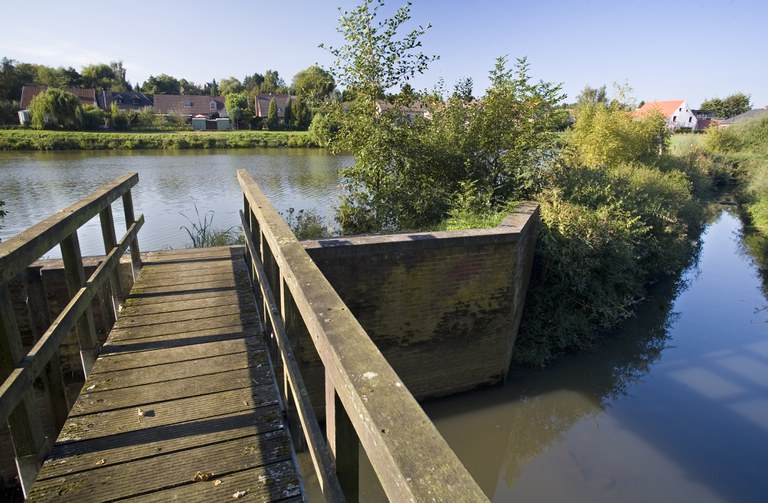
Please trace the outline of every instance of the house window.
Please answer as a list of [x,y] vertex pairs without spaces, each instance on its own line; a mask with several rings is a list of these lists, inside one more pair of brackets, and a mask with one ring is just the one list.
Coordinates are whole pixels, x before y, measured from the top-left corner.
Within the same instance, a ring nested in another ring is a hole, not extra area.
[[689,117],[689,122],[688,120],[689,123],[692,122],[692,117]]
[[675,122],[677,118],[677,116],[673,116],[672,121]]
[[680,106],[679,111],[682,111],[682,109]]
[[212,111],[216,111],[216,103],[215,101],[211,101],[210,104],[210,110]]

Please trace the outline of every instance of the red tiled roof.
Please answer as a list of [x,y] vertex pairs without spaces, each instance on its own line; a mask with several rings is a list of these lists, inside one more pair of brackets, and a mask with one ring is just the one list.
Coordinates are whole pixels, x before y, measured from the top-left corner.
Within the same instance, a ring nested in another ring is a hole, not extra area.
[[671,117],[681,107],[685,100],[672,100],[670,101],[664,101],[648,102],[634,112],[639,116],[655,111],[659,111],[664,117]]
[[[66,91],[78,97],[81,103],[94,106],[97,106],[96,91],[92,88],[67,88]],[[20,104],[20,109],[24,110],[28,109],[31,102],[34,97],[48,89],[46,86],[23,86]]]
[[[199,114],[208,117],[213,111],[223,114],[225,107],[224,98],[201,95],[171,95],[155,94],[153,108],[155,114],[167,114],[172,111],[181,115],[192,116]],[[215,110],[211,108],[211,101],[215,102]]]

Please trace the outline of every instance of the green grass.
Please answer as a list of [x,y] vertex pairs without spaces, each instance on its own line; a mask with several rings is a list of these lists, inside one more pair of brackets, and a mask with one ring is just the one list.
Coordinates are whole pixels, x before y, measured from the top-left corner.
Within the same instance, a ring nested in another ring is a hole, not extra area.
[[194,149],[233,148],[286,147],[300,148],[318,147],[306,131],[185,131],[140,133],[47,131],[23,129],[0,130],[0,150],[126,150],[149,149]]
[[684,155],[701,146],[704,136],[700,134],[688,133],[679,133],[671,136],[670,143],[670,153],[673,155],[680,156]]

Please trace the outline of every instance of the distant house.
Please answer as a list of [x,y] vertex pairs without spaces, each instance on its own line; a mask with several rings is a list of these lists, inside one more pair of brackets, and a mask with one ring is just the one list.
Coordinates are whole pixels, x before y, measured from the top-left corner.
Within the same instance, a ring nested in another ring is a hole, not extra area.
[[696,130],[698,121],[695,115],[687,104],[685,100],[672,100],[670,101],[665,101],[647,102],[633,113],[637,116],[641,116],[655,111],[660,113],[665,117],[668,129],[677,130],[683,129]]
[[[21,96],[20,105],[20,109],[18,113],[20,124],[28,126],[31,122],[31,116],[29,110],[30,104],[35,97],[48,89],[48,86],[23,86]],[[98,107],[98,103],[95,89],[91,88],[67,88],[66,91],[76,96],[82,104]]]
[[718,127],[725,128],[729,127],[735,124],[759,118],[768,114],[768,107],[761,109],[754,109],[730,118],[723,120],[719,122]]
[[713,110],[695,109],[690,110],[695,116],[697,120],[697,125],[696,130],[701,131],[705,130],[712,126],[717,125],[722,119],[717,118],[717,112]]
[[[399,106],[398,109],[411,118],[419,116],[429,119],[432,117],[431,111],[426,103],[416,101],[407,106]],[[376,100],[376,107],[377,115],[387,110],[397,107],[396,105],[384,100]]]
[[258,93],[255,97],[255,117],[266,118],[268,117],[269,109],[269,105],[272,99],[274,99],[276,103],[278,120],[284,120],[286,104],[289,98],[295,103],[298,97],[287,94]]
[[174,113],[191,118],[197,115],[202,115],[206,117],[228,117],[225,105],[224,97],[217,97],[193,95],[169,95],[155,94],[153,100],[153,110],[156,115],[166,115]]
[[106,90],[98,93],[97,98],[99,103],[99,107],[109,112],[113,103],[122,111],[130,111],[138,113],[145,108],[153,108],[153,101],[151,97],[143,93],[131,91],[114,91]]

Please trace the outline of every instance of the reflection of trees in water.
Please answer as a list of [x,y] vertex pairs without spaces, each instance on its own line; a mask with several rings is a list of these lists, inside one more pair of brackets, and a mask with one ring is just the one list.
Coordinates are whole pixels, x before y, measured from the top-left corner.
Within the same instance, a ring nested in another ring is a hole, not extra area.
[[761,278],[763,294],[768,298],[768,236],[759,233],[753,229],[749,229],[745,227],[741,237],[741,252],[750,259],[757,269]]
[[509,439],[504,452],[503,477],[511,488],[527,461],[538,456],[551,445],[557,442],[580,420],[591,417],[596,418],[617,399],[627,394],[630,387],[650,371],[651,366],[661,357],[669,338],[669,330],[677,315],[672,310],[674,300],[687,284],[668,280],[653,286],[651,294],[641,306],[636,316],[606,336],[601,344],[591,352],[566,356],[545,369],[535,370],[519,370],[509,378],[522,384],[507,385],[520,391],[518,398],[506,397],[520,401],[510,409],[511,416],[504,418],[509,430]]

